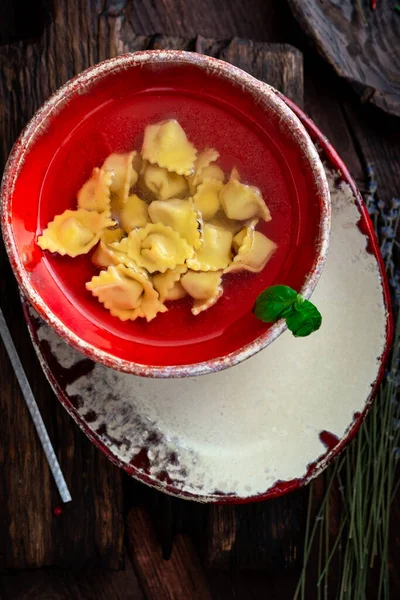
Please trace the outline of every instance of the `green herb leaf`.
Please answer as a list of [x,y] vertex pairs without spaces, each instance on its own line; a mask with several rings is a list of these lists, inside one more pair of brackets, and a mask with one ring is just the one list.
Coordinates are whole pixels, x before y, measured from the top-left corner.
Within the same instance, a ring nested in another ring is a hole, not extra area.
[[288,327],[295,337],[304,337],[309,335],[320,328],[322,321],[322,316],[316,307],[309,301],[304,299],[293,289],[288,286],[282,285],[276,285],[268,288],[259,295],[255,303],[253,311],[256,317],[264,322],[271,323],[281,318],[285,318]]
[[287,312],[297,300],[297,292],[288,286],[282,285],[276,285],[268,288],[257,297],[253,311],[257,318],[264,322],[272,323],[282,317],[286,316]]
[[286,322],[289,329],[295,337],[304,337],[309,335],[320,328],[322,321],[322,317],[316,306],[309,301],[304,299],[300,296],[298,296],[295,303],[292,307],[292,311],[286,317]]

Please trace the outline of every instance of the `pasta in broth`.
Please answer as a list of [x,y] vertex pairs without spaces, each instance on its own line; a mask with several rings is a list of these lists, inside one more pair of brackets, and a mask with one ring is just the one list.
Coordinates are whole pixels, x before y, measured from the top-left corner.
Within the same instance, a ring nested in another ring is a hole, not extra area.
[[223,278],[241,271],[259,272],[263,270],[276,249],[276,244],[257,229],[259,221],[271,221],[271,215],[258,188],[241,182],[238,170],[234,167],[228,179],[218,162],[220,155],[215,148],[207,148],[198,153],[178,121],[171,119],[148,125],[145,129],[142,149],[121,154],[114,153],[107,157],[101,166],[94,168],[90,177],[77,193],[77,210],[68,210],[54,218],[38,238],[38,244],[42,249],[73,257],[92,252],[91,261],[101,271],[86,283],[86,288],[114,316],[123,321],[143,318],[149,321],[168,309],[164,302],[174,302],[186,296],[193,298],[192,314],[196,316],[212,307],[223,294]]

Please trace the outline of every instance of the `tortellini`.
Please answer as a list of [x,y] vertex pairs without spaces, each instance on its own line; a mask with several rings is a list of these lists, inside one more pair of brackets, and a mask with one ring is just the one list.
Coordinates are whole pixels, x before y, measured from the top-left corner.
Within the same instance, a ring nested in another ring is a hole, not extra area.
[[265,266],[277,247],[275,243],[260,232],[254,229],[254,225],[250,225],[242,229],[233,239],[233,247],[236,253],[232,263],[225,269],[224,273],[228,273],[238,271],[245,270],[253,272],[260,272]]
[[155,201],[150,204],[148,211],[151,219],[153,223],[160,223],[169,226],[190,244],[194,249],[198,249],[202,244],[202,227],[201,218],[190,200],[173,199],[166,202],[159,201]]
[[163,273],[168,269],[173,269],[178,265],[183,265],[187,259],[194,255],[194,249],[175,231],[172,228],[161,223],[155,224],[149,224],[144,228],[131,231],[128,237],[116,244],[111,245],[116,251],[126,255],[128,259],[136,263],[139,267],[143,267],[150,273],[159,272]]
[[98,242],[105,228],[113,226],[115,222],[108,215],[107,211],[101,213],[84,209],[66,210],[63,214],[57,216],[51,221],[38,239],[38,244],[43,250],[47,250],[72,257],[88,253]]
[[222,295],[223,293],[223,289],[221,283],[222,275],[222,271],[208,272],[189,271],[181,277],[181,285],[188,294],[194,298],[194,303],[192,309],[192,314],[196,315],[213,306]]
[[178,300],[186,295],[186,291],[182,286],[180,281],[181,277],[187,270],[187,265],[180,265],[173,269],[169,269],[164,273],[158,273],[153,276],[153,286],[159,293],[161,303],[162,302],[170,300]]
[[145,167],[143,173],[144,182],[147,188],[156,195],[158,199],[165,200],[182,196],[187,195],[188,185],[186,178],[182,175],[170,171],[157,165],[149,163]]
[[217,149],[209,147],[198,153],[178,121],[170,119],[148,125],[145,129],[142,150],[110,154],[100,166],[94,168],[90,177],[77,193],[77,210],[67,210],[52,221],[38,238],[38,244],[42,249],[72,257],[88,253],[93,265],[99,270],[85,286],[114,317],[126,322],[141,318],[151,321],[159,314],[167,311],[166,303],[188,297],[192,299],[191,313],[196,316],[212,307],[223,295],[223,277],[242,271],[261,272],[278,247],[273,241],[256,229],[260,220],[271,221],[271,215],[258,188],[242,182],[236,166],[232,169],[226,184],[226,175],[218,163],[220,155]]
[[232,251],[231,251],[233,236],[231,232],[216,226],[206,223],[204,226],[204,241],[203,245],[197,252],[193,258],[187,260],[187,264],[190,269],[197,271],[215,271],[226,268],[232,259]]
[[113,178],[111,173],[102,169],[94,168],[90,178],[82,187],[79,191],[77,196],[78,204],[78,208],[89,210],[93,210],[101,213],[110,210],[110,188]]
[[194,165],[194,174],[188,178],[192,194],[195,194],[197,187],[206,179],[214,179],[218,181],[224,182],[225,176],[223,171],[215,162],[219,157],[219,152],[213,148],[209,148],[200,153],[197,158]]
[[220,193],[220,200],[226,215],[229,219],[240,220],[245,220],[257,217],[261,218],[266,221],[270,221],[271,217],[270,212],[264,201],[260,191],[257,187],[243,184],[235,178],[231,177],[230,181],[223,187]]
[[142,149],[142,156],[151,163],[156,164],[180,175],[190,175],[194,170],[194,164],[197,152],[193,144],[190,143],[185,132],[177,120],[171,119],[155,124],[149,125],[145,128],[144,139]]
[[138,178],[138,174],[133,167],[133,163],[136,153],[135,151],[123,154],[114,153],[107,157],[101,168],[111,174],[112,180],[110,187],[111,192],[116,194],[122,204],[126,202],[128,198],[130,188],[136,184]]
[[110,246],[111,243],[120,241],[124,235],[124,231],[120,228],[115,228],[111,229],[106,229],[101,236],[100,241],[95,251],[92,256],[92,262],[99,267],[106,267],[118,264],[121,262],[114,251]]
[[128,196],[126,203],[121,208],[119,215],[119,222],[123,229],[128,233],[136,228],[144,227],[149,222],[148,213],[148,208],[146,202],[144,201],[135,194]]
[[94,276],[90,282],[86,283],[86,287],[110,312],[114,316],[118,317],[123,321],[130,320],[134,320],[138,317],[144,317],[149,322],[160,312],[166,312],[167,308],[158,300],[158,294],[147,277],[121,264],[115,266],[111,266],[105,271],[101,271],[98,276]]
[[194,196],[194,201],[196,206],[200,211],[204,220],[209,220],[217,213],[220,207],[219,194],[224,184],[216,179],[205,179],[197,188],[196,194]]
[[229,231],[235,236],[243,227],[243,221],[239,221],[228,219],[222,209],[216,214],[216,215],[209,220],[209,224],[213,225],[218,227]]

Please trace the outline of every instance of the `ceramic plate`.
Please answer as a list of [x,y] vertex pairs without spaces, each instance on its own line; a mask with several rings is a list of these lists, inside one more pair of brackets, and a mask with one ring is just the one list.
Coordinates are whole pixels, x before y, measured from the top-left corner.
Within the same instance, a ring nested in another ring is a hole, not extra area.
[[287,331],[269,347],[245,362],[225,371],[199,377],[170,380],[147,379],[115,371],[90,361],[66,344],[25,303],[25,313],[34,345],[46,375],[63,405],[87,435],[111,460],[142,481],[168,493],[205,502],[243,502],[276,496],[303,485],[320,472],[354,435],[370,405],[374,390],[381,376],[392,333],[387,284],[377,244],[365,207],[347,170],[327,140],[299,109],[287,101],[300,117],[319,146],[325,163],[332,196],[332,231],[331,246],[324,271],[313,297],[323,316],[322,328],[308,338],[296,339]]

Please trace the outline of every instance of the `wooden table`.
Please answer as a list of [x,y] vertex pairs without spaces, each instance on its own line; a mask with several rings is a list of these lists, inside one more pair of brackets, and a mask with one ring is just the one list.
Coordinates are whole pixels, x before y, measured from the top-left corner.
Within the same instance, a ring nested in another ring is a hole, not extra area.
[[[119,599],[179,600],[292,598],[302,560],[306,489],[273,501],[238,507],[203,506],[164,496],[128,478],[93,447],[55,399],[41,371],[23,321],[17,290],[2,247],[0,253],[0,301],[75,501],[57,518],[52,512],[60,501],[4,349],[0,346],[0,519],[0,599]],[[62,83],[91,64],[123,52],[146,48],[172,47],[196,50],[226,59],[275,85],[304,107],[341,154],[362,190],[366,188],[365,166],[373,162],[379,186],[379,197],[387,201],[400,192],[400,121],[361,104],[346,83],[341,82],[308,46],[283,0],[146,0],[129,2],[122,0],[59,0],[30,3],[2,0],[0,11],[0,42],[9,44],[0,46],[0,157],[3,162],[25,122],[48,95]],[[398,521],[393,528],[393,548],[400,533]],[[309,589],[309,598],[316,598],[315,589]],[[400,515],[399,500],[393,510]],[[14,19],[17,5],[22,12]],[[304,52],[304,95],[303,90],[303,56]],[[294,46],[275,46],[279,42]]]

